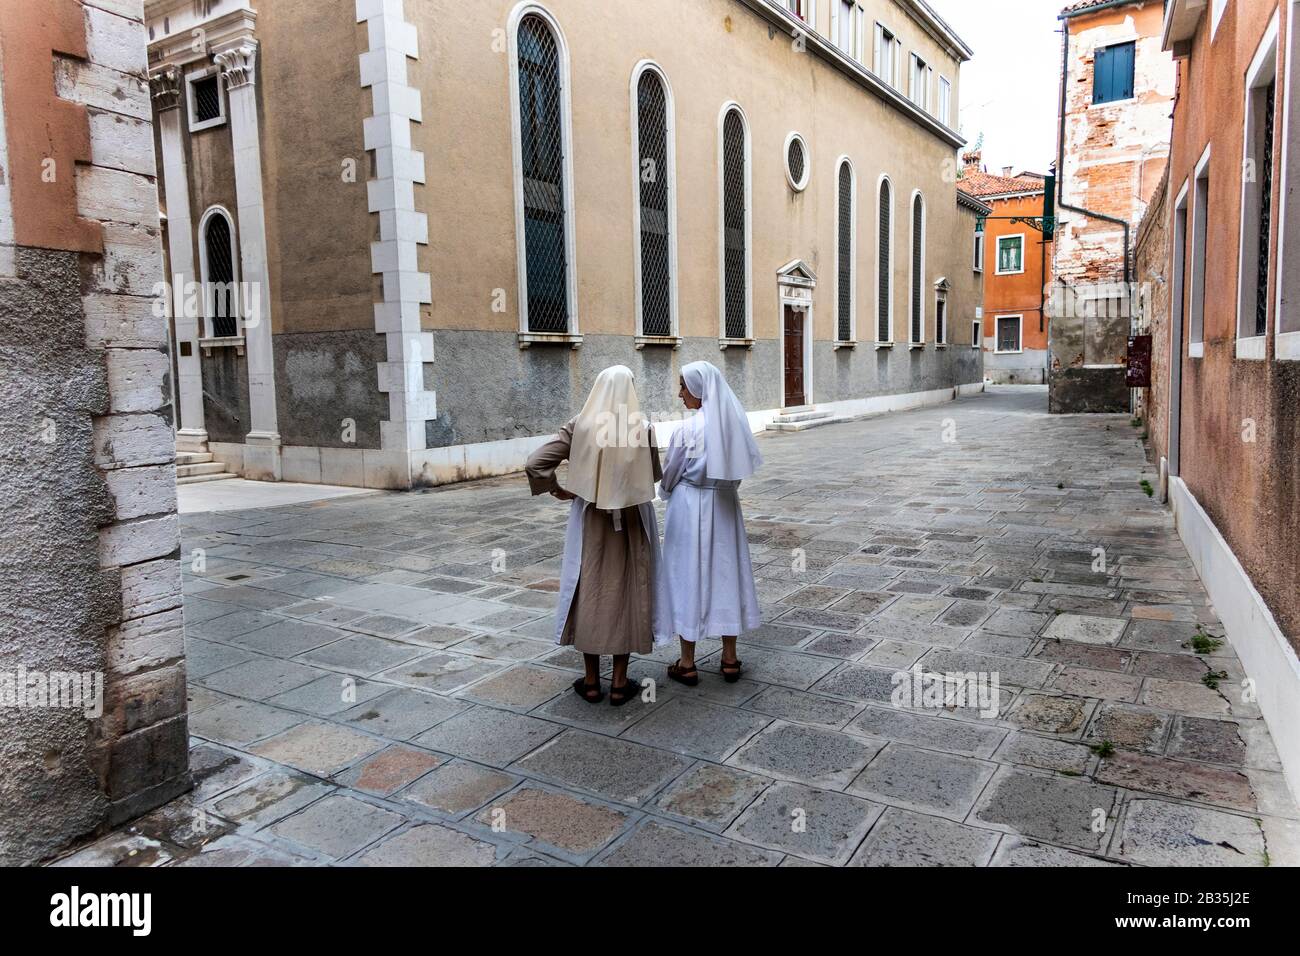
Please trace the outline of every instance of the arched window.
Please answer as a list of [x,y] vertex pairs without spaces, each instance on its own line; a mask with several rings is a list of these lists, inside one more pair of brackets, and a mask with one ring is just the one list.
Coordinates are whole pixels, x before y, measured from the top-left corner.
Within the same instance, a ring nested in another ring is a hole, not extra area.
[[574,311],[571,223],[569,219],[571,180],[566,152],[565,56],[549,19],[531,7],[519,20],[515,36],[519,123],[517,189],[522,208],[523,236],[521,307],[521,331],[554,334],[570,333]]
[[925,219],[924,204],[922,195],[918,192],[913,195],[912,212],[911,244],[911,258],[910,343],[919,344],[924,342],[924,307],[925,267],[924,247],[925,235]]
[[205,213],[200,222],[200,278],[202,285],[204,311],[210,337],[233,337],[239,334],[239,309],[238,276],[233,223],[228,211],[215,205]]
[[749,337],[750,298],[749,293],[749,145],[745,120],[739,108],[734,106],[726,110],[722,119],[721,140],[721,194],[723,241],[722,287],[724,336],[729,339],[744,339]]
[[837,319],[836,336],[838,342],[850,342],[854,340],[854,330],[855,278],[854,274],[855,242],[855,187],[853,169],[848,159],[843,159],[840,164],[837,180],[837,245],[836,298]]
[[673,161],[671,96],[665,79],[657,67],[643,63],[634,73],[633,90],[636,118],[634,126],[638,204],[636,210],[638,335],[650,337],[668,337],[676,334],[675,257],[675,190]]
[[893,204],[891,183],[887,178],[881,180],[879,190],[879,245],[877,315],[878,322],[877,341],[881,343],[892,343],[893,263],[892,234]]

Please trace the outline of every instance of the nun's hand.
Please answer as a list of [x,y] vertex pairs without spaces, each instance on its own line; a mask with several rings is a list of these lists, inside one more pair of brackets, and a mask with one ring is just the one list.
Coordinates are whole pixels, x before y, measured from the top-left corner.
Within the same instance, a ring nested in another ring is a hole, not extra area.
[[563,501],[570,501],[575,499],[576,495],[561,488],[558,488],[551,491],[550,494],[557,499]]

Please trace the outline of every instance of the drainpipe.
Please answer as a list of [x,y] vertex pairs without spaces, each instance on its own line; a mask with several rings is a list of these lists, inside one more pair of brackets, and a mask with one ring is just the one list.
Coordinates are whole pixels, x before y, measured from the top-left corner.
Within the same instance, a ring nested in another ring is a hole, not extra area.
[[[1131,225],[1127,220],[1093,211],[1069,204],[1064,200],[1065,170],[1065,133],[1067,92],[1069,77],[1069,18],[1063,16],[1062,75],[1058,140],[1058,159],[1057,182],[1058,208],[1080,213],[1091,218],[1120,225],[1124,232],[1124,279],[1126,295],[1131,285],[1130,234]],[[1111,2],[1088,9],[1089,13],[1109,8],[1131,4],[1134,0],[1111,0]]]

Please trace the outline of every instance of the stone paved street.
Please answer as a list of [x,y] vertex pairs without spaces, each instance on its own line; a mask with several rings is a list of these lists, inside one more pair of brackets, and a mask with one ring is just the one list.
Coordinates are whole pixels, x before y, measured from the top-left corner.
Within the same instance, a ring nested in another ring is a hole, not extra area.
[[[568,688],[581,658],[549,643],[566,508],[513,477],[410,494],[376,494],[252,511],[188,515],[183,523],[194,792],[66,858],[73,862],[170,864],[1046,865],[1295,863],[1300,820],[1262,720],[1166,510],[1138,485],[1157,479],[1126,416],[1047,417],[1045,389],[997,388],[949,405],[760,439],[767,465],[742,491],[766,624],[741,640],[745,679],[729,686],[717,675],[718,643],[700,646],[702,684],[694,691],[666,681],[673,647],[633,663],[635,676],[653,681],[653,698],[619,709],[582,703]],[[997,716],[982,716],[977,706],[892,706],[893,674],[919,663],[923,671],[998,676]],[[202,573],[189,571],[194,550],[207,561]]]

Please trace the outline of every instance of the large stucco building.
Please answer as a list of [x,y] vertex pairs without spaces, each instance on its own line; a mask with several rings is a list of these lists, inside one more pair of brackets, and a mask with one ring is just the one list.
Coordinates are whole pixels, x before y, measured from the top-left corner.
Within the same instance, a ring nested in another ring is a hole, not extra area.
[[971,51],[922,0],[664,0],[652,3],[383,0],[331,3],[265,0],[150,0],[146,8],[169,267],[181,290],[198,281],[218,284],[192,296],[171,296],[182,480],[228,471],[249,477],[401,488],[510,471],[576,410],[595,375],[608,364],[629,364],[652,416],[674,414],[678,369],[697,358],[720,364],[758,426],[795,422],[781,411],[806,406],[830,418],[947,399],[983,381],[972,333],[982,282],[970,259],[977,209],[959,205],[955,184],[960,67]]
[[1062,10],[1062,69],[1057,178],[1059,224],[1053,250],[1054,287],[1049,347],[1049,408],[1054,412],[1126,412],[1132,398],[1125,382],[1125,359],[1137,291],[1129,257],[1132,238],[1167,165],[1176,71],[1171,55],[1161,46],[1162,3],[1157,0],[1081,0]]
[[1149,394],[1150,438],[1167,479],[1167,494],[1181,536],[1240,657],[1247,680],[1233,692],[1253,695],[1268,723],[1290,780],[1300,779],[1300,460],[1300,263],[1300,26],[1300,0],[1173,0],[1164,12],[1163,47],[1178,59],[1179,91],[1173,113],[1173,138],[1164,203],[1139,238],[1137,260],[1164,281],[1168,294],[1153,296],[1152,323],[1157,374]]

